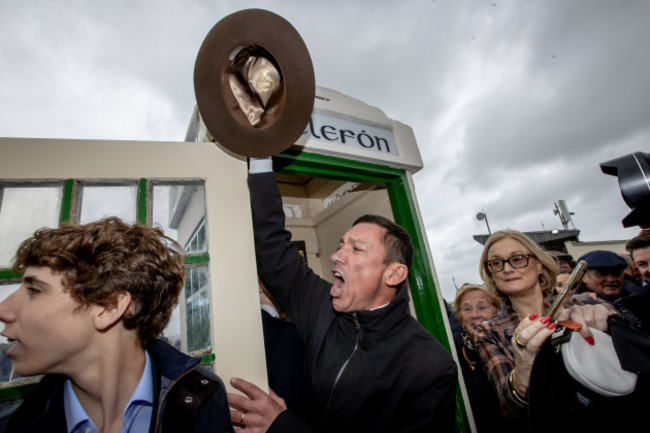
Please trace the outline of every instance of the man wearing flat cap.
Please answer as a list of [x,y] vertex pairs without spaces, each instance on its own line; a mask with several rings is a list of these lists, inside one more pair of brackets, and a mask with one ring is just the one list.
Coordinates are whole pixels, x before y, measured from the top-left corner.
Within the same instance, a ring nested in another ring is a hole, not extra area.
[[626,285],[623,274],[628,265],[627,261],[622,257],[614,252],[603,250],[594,250],[577,259],[586,261],[588,269],[583,280],[582,291],[590,291],[594,293],[600,298],[612,304],[621,313],[622,309],[627,310],[634,315],[647,321],[650,316],[650,303],[647,298],[639,293],[640,288],[632,285]]
[[583,279],[584,289],[593,292],[603,299],[612,302],[627,294],[623,290],[624,280],[623,273],[628,264],[626,260],[614,252],[603,250],[596,250],[585,254],[577,260],[586,260],[588,269]]

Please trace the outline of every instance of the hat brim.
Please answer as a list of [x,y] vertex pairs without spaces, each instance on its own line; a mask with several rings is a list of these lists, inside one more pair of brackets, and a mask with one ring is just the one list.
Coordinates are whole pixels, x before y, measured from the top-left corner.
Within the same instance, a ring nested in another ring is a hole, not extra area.
[[[303,133],[312,113],[315,95],[315,80],[313,66],[306,45],[294,27],[282,17],[263,9],[246,9],[232,14],[219,21],[207,35],[198,53],[194,71],[194,86],[199,112],[210,134],[225,148],[237,154],[248,157],[266,157],[284,151],[296,142]],[[282,100],[274,109],[279,111],[274,114],[273,120],[254,127],[246,123],[245,116],[237,111],[236,104],[229,87],[227,73],[233,55],[238,49],[250,46],[262,47],[271,55],[278,66],[283,79]]]

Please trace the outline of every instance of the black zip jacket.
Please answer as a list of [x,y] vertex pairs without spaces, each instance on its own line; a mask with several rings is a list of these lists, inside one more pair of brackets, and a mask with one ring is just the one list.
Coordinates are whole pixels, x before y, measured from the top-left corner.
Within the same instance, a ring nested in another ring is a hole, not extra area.
[[399,289],[395,298],[386,306],[378,310],[337,313],[332,306],[329,293],[331,285],[308,268],[291,242],[291,235],[284,227],[285,220],[281,199],[273,172],[249,175],[258,271],[262,280],[295,324],[305,349],[306,416],[302,421],[288,411],[282,412],[268,432],[367,432],[378,433],[455,431],[455,394],[457,383],[457,368],[451,356],[435,338],[409,314],[406,284]]
[[[155,390],[154,408],[149,433],[156,433],[214,433],[234,433],[224,386],[220,378],[200,365],[200,359],[187,356],[166,343],[157,341],[147,349],[151,357]],[[63,386],[68,377],[57,375],[45,375],[41,381],[18,409],[14,413],[7,426],[6,433],[41,433],[67,433],[63,399]]]

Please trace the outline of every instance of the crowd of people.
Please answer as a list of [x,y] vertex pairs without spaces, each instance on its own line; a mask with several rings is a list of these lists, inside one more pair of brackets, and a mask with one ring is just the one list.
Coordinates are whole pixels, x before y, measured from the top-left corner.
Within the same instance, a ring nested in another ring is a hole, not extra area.
[[[333,256],[333,284],[312,271],[291,242],[270,158],[250,160],[249,184],[270,386],[269,393],[244,378],[230,378],[230,384],[241,393],[228,393],[221,378],[159,338],[184,285],[183,249],[159,229],[127,224],[116,218],[38,231],[20,246],[12,269],[22,275],[20,287],[0,304],[0,319],[5,325],[2,335],[9,339],[7,351],[17,374],[45,376],[9,419],[6,432],[64,431],[69,432],[229,432],[239,428],[244,432],[407,432],[454,431],[456,427],[456,393],[461,373],[477,431],[531,432],[540,368],[536,367],[538,356],[558,334],[580,339],[590,346],[599,344],[594,336],[607,330],[614,317],[647,340],[650,308],[650,234],[644,232],[628,242],[626,255],[597,249],[575,259],[567,254],[546,251],[522,232],[502,230],[489,236],[478,262],[482,283],[462,285],[448,309],[458,362],[410,313],[406,281],[414,252],[408,232],[390,220],[376,215],[362,215],[342,236]],[[576,292],[555,316],[548,312],[556,294],[563,290],[573,267],[583,260],[588,268]],[[639,371],[638,389],[645,390],[645,371]]]
[[[546,251],[523,233],[512,230],[502,230],[488,237],[479,264],[479,271],[483,281],[481,285],[465,284],[458,290],[453,304],[448,305],[450,321],[458,324],[455,339],[458,358],[478,431],[484,431],[495,425],[504,431],[538,431],[539,426],[554,426],[552,422],[544,423],[531,415],[539,413],[529,406],[543,404],[529,399],[530,394],[540,395],[539,391],[531,392],[531,387],[548,389],[554,386],[569,388],[574,385],[559,383],[555,379],[559,373],[539,366],[531,384],[531,374],[536,362],[549,364],[548,355],[537,356],[544,346],[554,344],[551,339],[576,331],[590,347],[596,344],[592,330],[607,331],[612,317],[634,327],[637,349],[646,351],[650,342],[650,269],[650,233],[645,229],[626,243],[626,253],[598,250],[588,252],[575,260],[569,253]],[[588,268],[575,291],[557,317],[550,317],[547,313],[554,299],[565,287],[574,267],[583,260]],[[631,413],[640,417],[639,402],[647,400],[646,380],[648,368],[641,367],[633,371],[640,376],[633,395],[614,401],[624,401],[624,415],[629,421]],[[592,418],[586,422],[573,407],[571,415],[575,419],[580,419],[578,427],[594,426],[599,431],[618,422],[619,418],[611,416],[614,403],[608,402],[607,416],[614,421],[603,420],[598,412],[602,407],[594,403],[589,413],[580,413]],[[567,425],[561,415],[563,406],[570,409],[571,401],[555,401],[554,409],[556,421],[561,418],[565,429]],[[631,356],[622,343],[614,341],[622,365]],[[494,424],[495,411],[489,410],[494,400],[499,403],[498,424]],[[643,364],[650,362],[646,353],[633,361]],[[589,391],[580,389],[582,401],[589,401]]]

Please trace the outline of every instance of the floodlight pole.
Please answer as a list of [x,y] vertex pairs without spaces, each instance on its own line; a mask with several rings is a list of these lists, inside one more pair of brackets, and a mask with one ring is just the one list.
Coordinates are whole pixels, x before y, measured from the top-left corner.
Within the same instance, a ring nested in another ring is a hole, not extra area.
[[476,216],[477,220],[485,220],[488,232],[490,235],[492,234],[490,228],[487,217],[486,213],[484,211],[483,212],[479,212]]

